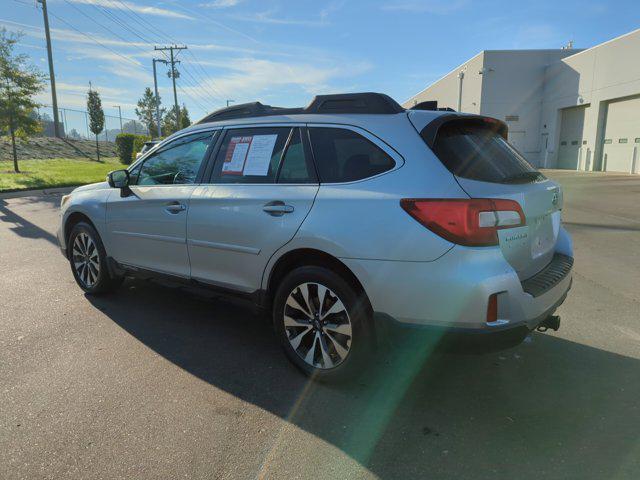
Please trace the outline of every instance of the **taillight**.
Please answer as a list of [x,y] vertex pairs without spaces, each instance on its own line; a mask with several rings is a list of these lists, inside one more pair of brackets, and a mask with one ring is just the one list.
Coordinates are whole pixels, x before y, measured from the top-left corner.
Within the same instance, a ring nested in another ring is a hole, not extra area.
[[424,226],[445,239],[454,243],[467,246],[492,246],[498,244],[497,230],[518,227],[525,225],[525,217],[521,207],[517,201],[502,199],[402,199],[400,203],[403,209]]

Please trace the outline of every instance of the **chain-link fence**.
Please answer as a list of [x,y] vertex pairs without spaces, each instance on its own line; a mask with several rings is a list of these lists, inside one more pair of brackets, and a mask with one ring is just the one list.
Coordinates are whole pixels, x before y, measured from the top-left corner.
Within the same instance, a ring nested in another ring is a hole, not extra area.
[[[95,140],[95,135],[89,130],[89,116],[87,111],[80,110],[63,107],[58,108],[59,131],[60,135],[68,139],[85,140]],[[115,136],[121,133],[149,134],[148,130],[145,125],[134,119],[124,117],[105,115],[105,123],[103,131],[98,136],[98,140],[111,142],[115,141]],[[38,119],[42,126],[41,135],[51,137],[55,136],[54,131],[53,108],[47,104],[37,109]]]

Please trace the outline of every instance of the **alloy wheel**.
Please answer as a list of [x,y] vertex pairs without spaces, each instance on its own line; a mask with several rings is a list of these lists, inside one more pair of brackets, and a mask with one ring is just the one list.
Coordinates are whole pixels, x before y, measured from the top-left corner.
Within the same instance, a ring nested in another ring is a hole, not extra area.
[[86,288],[90,288],[94,286],[98,280],[100,272],[100,267],[98,250],[94,240],[88,234],[81,232],[75,237],[72,252],[72,261],[77,275]]
[[295,287],[288,296],[284,309],[284,327],[287,338],[292,348],[307,364],[320,369],[329,369],[340,365],[346,358],[350,351],[352,339],[352,326],[347,310],[340,298],[331,290],[322,284],[309,282]]

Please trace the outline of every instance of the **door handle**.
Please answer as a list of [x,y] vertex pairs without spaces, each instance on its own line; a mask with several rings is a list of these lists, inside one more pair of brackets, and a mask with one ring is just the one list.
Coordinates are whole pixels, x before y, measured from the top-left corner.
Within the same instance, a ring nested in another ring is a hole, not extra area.
[[168,213],[175,214],[179,213],[187,209],[186,205],[176,201],[177,202],[171,202],[165,205],[165,209]]
[[263,211],[273,216],[281,216],[286,213],[290,213],[294,211],[294,206],[288,205],[281,201],[273,201],[268,203],[263,206]]

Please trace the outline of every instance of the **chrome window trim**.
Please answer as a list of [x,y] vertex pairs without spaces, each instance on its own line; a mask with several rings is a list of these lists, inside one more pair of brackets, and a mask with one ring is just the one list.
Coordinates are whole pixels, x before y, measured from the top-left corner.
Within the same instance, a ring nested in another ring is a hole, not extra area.
[[182,132],[178,132],[164,139],[149,150],[143,153],[140,158],[126,168],[129,172],[135,168],[141,163],[150,155],[155,152],[162,147],[169,143],[173,141],[189,135],[196,134],[204,132],[213,132],[224,129],[220,127],[208,127],[206,128],[196,129],[188,131]]
[[[226,125],[220,128],[222,131],[237,129],[266,127],[264,128],[284,127],[315,128],[313,127],[326,128],[338,128],[353,131],[361,135],[382,150],[394,160],[395,164],[393,168],[372,176],[361,179],[348,182],[340,182],[324,183],[319,181],[315,183],[280,184],[276,183],[200,183],[199,186],[229,186],[234,185],[241,186],[254,185],[303,186],[315,186],[326,185],[330,186],[355,184],[371,180],[395,171],[402,167],[405,162],[404,158],[396,150],[383,140],[374,134],[359,126],[348,124],[330,123],[288,122],[272,122],[268,123],[254,123],[235,125]],[[215,162],[215,154],[213,160]]]
[[394,167],[379,174],[352,181],[344,182],[320,182],[320,185],[334,186],[355,184],[371,180],[377,178],[395,171],[402,167],[405,162],[404,157],[391,146],[379,137],[362,127],[349,124],[323,123],[308,123],[306,128],[338,128],[353,131],[361,135],[379,148],[389,156],[395,163]]

